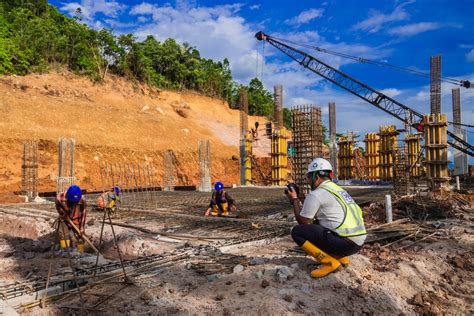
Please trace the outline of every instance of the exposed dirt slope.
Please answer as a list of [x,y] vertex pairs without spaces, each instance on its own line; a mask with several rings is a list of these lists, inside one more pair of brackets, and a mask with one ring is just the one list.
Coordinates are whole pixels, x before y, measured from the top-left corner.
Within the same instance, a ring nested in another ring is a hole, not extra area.
[[[153,164],[157,171],[161,180],[163,152],[169,149],[175,150],[178,160],[176,168],[178,184],[183,185],[198,184],[198,173],[197,154],[198,140],[207,139],[211,140],[212,170],[212,181],[221,180],[227,184],[238,183],[238,177],[239,111],[229,109],[228,104],[220,100],[189,93],[182,93],[153,89],[112,76],[104,84],[95,84],[86,78],[67,73],[54,73],[45,75],[32,75],[24,77],[0,76],[0,150],[2,157],[0,164],[0,191],[7,192],[20,190],[21,172],[22,142],[28,139],[40,140],[39,164],[40,190],[52,190],[57,172],[57,142],[60,137],[74,137],[76,141],[76,177],[79,184],[90,189],[99,188],[98,163],[104,161],[116,163],[129,162]],[[270,150],[268,142],[263,136],[256,154],[263,155]],[[255,122],[258,118],[249,118],[249,126]],[[259,118],[261,126],[266,122],[263,118]]]

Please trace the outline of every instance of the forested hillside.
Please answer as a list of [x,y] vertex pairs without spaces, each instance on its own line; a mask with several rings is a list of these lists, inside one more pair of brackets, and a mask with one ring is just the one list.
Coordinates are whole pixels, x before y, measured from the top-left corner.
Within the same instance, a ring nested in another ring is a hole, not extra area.
[[[256,78],[251,80],[248,87],[236,83],[232,77],[229,61],[225,58],[221,61],[203,58],[198,50],[189,43],[178,43],[170,37],[162,42],[150,35],[141,42],[131,34],[116,35],[109,29],[95,30],[82,23],[82,14],[79,8],[72,19],[60,12],[45,0],[0,0],[0,74],[8,74],[25,75],[29,73],[46,73],[58,66],[65,67],[74,73],[86,76],[95,81],[103,81],[111,73],[136,81],[162,88],[180,90],[193,90],[208,96],[217,97],[227,101],[234,108],[238,99],[238,92],[242,87],[249,90],[249,115],[271,116],[273,107],[272,94],[266,90],[260,80]],[[291,120],[289,111],[285,109],[285,125],[289,126]]]

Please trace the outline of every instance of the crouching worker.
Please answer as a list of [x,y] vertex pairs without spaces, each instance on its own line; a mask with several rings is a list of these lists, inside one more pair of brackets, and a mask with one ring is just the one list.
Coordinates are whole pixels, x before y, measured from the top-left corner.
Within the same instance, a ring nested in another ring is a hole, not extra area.
[[311,276],[315,278],[323,277],[337,270],[342,265],[346,267],[349,263],[349,256],[355,254],[361,249],[366,238],[366,232],[362,215],[362,211],[347,192],[331,181],[332,173],[332,166],[326,159],[316,158],[309,164],[307,176],[311,184],[311,192],[305,199],[302,210],[294,188],[289,188],[286,193],[292,204],[296,219],[299,224],[292,229],[292,239],[309,254],[323,265],[312,271]]
[[[66,247],[72,247],[77,246],[78,251],[83,252],[84,250],[84,244],[82,238],[85,233],[86,213],[86,201],[79,186],[75,185],[71,185],[66,192],[61,192],[57,195],[55,203],[59,216],[59,225],[58,229],[60,249],[66,249]],[[73,223],[79,231],[76,231],[71,223]],[[71,241],[76,244],[74,246]]]
[[236,211],[235,201],[227,192],[223,190],[224,186],[221,182],[215,182],[215,190],[212,194],[210,204],[208,208],[205,213],[205,216],[209,216],[212,209],[212,216],[229,216],[229,211]]
[[121,205],[120,196],[121,191],[119,187],[115,186],[111,191],[108,191],[103,193],[97,198],[96,203],[98,209],[103,211],[106,210],[113,212]]

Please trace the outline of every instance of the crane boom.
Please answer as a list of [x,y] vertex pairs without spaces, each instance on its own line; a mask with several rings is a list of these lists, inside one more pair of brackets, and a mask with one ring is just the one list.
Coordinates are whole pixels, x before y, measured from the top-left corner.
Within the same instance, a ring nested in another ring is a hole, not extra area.
[[[345,90],[373,105],[418,130],[422,130],[423,115],[415,110],[378,91],[356,79],[340,71],[318,59],[298,49],[281,42],[260,31],[254,36],[259,40],[266,41],[306,68],[320,76],[330,81]],[[448,131],[448,135],[452,137],[454,141],[447,141],[451,146],[471,156],[474,156],[474,147],[454,134]]]

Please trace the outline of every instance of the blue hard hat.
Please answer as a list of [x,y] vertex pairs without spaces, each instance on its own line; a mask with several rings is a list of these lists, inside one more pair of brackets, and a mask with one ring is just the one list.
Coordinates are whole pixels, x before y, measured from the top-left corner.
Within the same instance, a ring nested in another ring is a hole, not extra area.
[[121,190],[120,191],[120,187],[116,186],[113,188],[113,190],[116,194],[120,194]]
[[219,181],[220,182],[216,182],[215,185],[215,190],[218,191],[222,190],[224,187],[223,183]]
[[71,185],[68,189],[66,193],[66,196],[68,200],[75,203],[80,201],[82,198],[82,192],[79,186],[75,185]]

